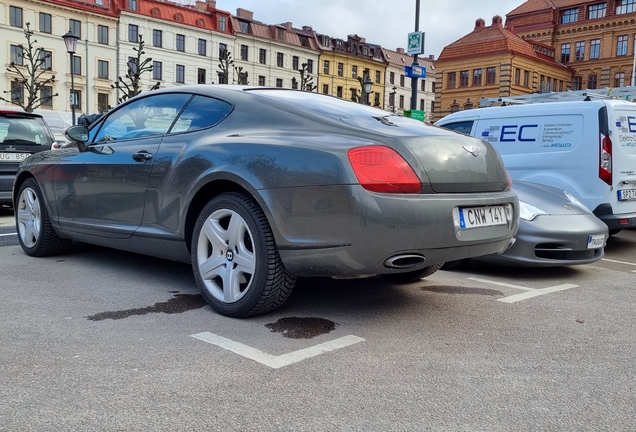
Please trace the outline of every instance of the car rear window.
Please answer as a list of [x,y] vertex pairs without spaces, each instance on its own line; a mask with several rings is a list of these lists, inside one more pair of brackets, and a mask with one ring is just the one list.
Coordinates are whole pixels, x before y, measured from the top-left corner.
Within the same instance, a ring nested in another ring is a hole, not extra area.
[[42,118],[38,117],[15,115],[8,115],[0,116],[0,144],[16,146],[15,145],[51,146],[53,141],[50,133]]

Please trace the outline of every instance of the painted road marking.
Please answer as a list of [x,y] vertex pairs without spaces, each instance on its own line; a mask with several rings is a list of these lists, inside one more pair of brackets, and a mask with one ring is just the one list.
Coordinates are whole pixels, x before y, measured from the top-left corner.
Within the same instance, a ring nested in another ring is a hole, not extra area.
[[526,291],[526,292],[519,294],[509,296],[496,300],[506,303],[512,303],[523,300],[555,292],[562,291],[580,286],[573,284],[565,284],[539,289],[535,289],[506,283],[471,277],[467,279],[488,284],[502,286]]
[[0,234],[0,236],[10,236],[17,235],[17,233],[7,233],[3,234]]
[[614,260],[603,258],[602,259],[603,261],[607,261],[609,262],[623,264],[627,265],[636,266],[636,263],[632,263],[628,262]]
[[365,339],[352,335],[347,336],[310,347],[278,356],[271,355],[262,351],[224,337],[208,332],[202,332],[191,336],[198,339],[220,347],[275,369],[281,368],[324,353],[349,346],[365,340]]

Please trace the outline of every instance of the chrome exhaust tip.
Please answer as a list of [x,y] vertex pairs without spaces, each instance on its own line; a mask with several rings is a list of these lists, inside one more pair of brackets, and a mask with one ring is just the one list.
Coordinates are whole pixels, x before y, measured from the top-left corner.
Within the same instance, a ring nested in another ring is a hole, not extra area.
[[424,256],[415,254],[404,254],[394,256],[388,259],[384,263],[385,267],[397,269],[406,269],[420,266],[425,263],[426,259]]

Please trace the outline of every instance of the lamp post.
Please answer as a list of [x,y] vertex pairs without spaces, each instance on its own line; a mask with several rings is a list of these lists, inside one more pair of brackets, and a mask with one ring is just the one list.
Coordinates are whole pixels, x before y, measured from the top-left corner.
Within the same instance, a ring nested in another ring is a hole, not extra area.
[[366,75],[363,84],[363,92],[364,94],[363,103],[369,105],[369,94],[371,93],[372,87],[373,84],[368,75]]
[[[417,109],[418,79],[416,78],[411,78],[411,101],[410,108],[412,111]],[[415,32],[419,32],[419,26],[420,4],[420,0],[416,0],[415,25]],[[418,65],[418,56],[416,53],[413,57],[413,65]]]
[[395,86],[392,87],[392,93],[391,91],[390,96],[392,96],[391,100],[392,102],[391,104],[392,112],[395,113],[395,99],[397,87]]
[[69,52],[70,59],[71,85],[71,96],[70,98],[72,114],[72,125],[75,125],[76,121],[75,113],[76,97],[74,89],[74,81],[73,58],[73,54],[76,52],[77,42],[80,38],[76,35],[69,28],[69,32],[62,36],[64,40],[68,54]]

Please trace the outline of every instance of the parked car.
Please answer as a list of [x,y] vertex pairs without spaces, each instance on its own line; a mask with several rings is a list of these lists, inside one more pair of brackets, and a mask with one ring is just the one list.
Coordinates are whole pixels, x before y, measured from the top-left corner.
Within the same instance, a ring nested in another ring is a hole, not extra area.
[[191,263],[196,281],[209,306],[222,314],[238,317],[267,312],[281,305],[289,297],[297,277],[325,276],[343,278],[382,275],[397,281],[412,281],[434,273],[443,262],[499,252],[507,248],[518,227],[519,205],[500,157],[488,143],[370,107],[311,92],[259,87],[201,85],[175,87],[143,93],[110,111],[88,128],[80,124],[66,130],[72,146],[30,157],[23,162],[14,187],[19,242],[29,256],[45,256],[66,252],[75,240]]
[[[520,209],[520,221],[514,244],[502,254],[472,258],[472,261],[507,266],[534,267],[549,267],[578,265],[596,262],[604,256],[604,247],[608,238],[608,227],[577,199],[565,191],[548,186],[529,182],[515,181],[512,190],[518,194]],[[445,269],[451,269],[466,263],[450,262],[441,267]]]
[[51,149],[54,139],[50,131],[40,115],[26,112],[20,108],[1,107],[0,112],[0,205],[12,205],[12,189],[18,167],[23,160],[32,154]]

